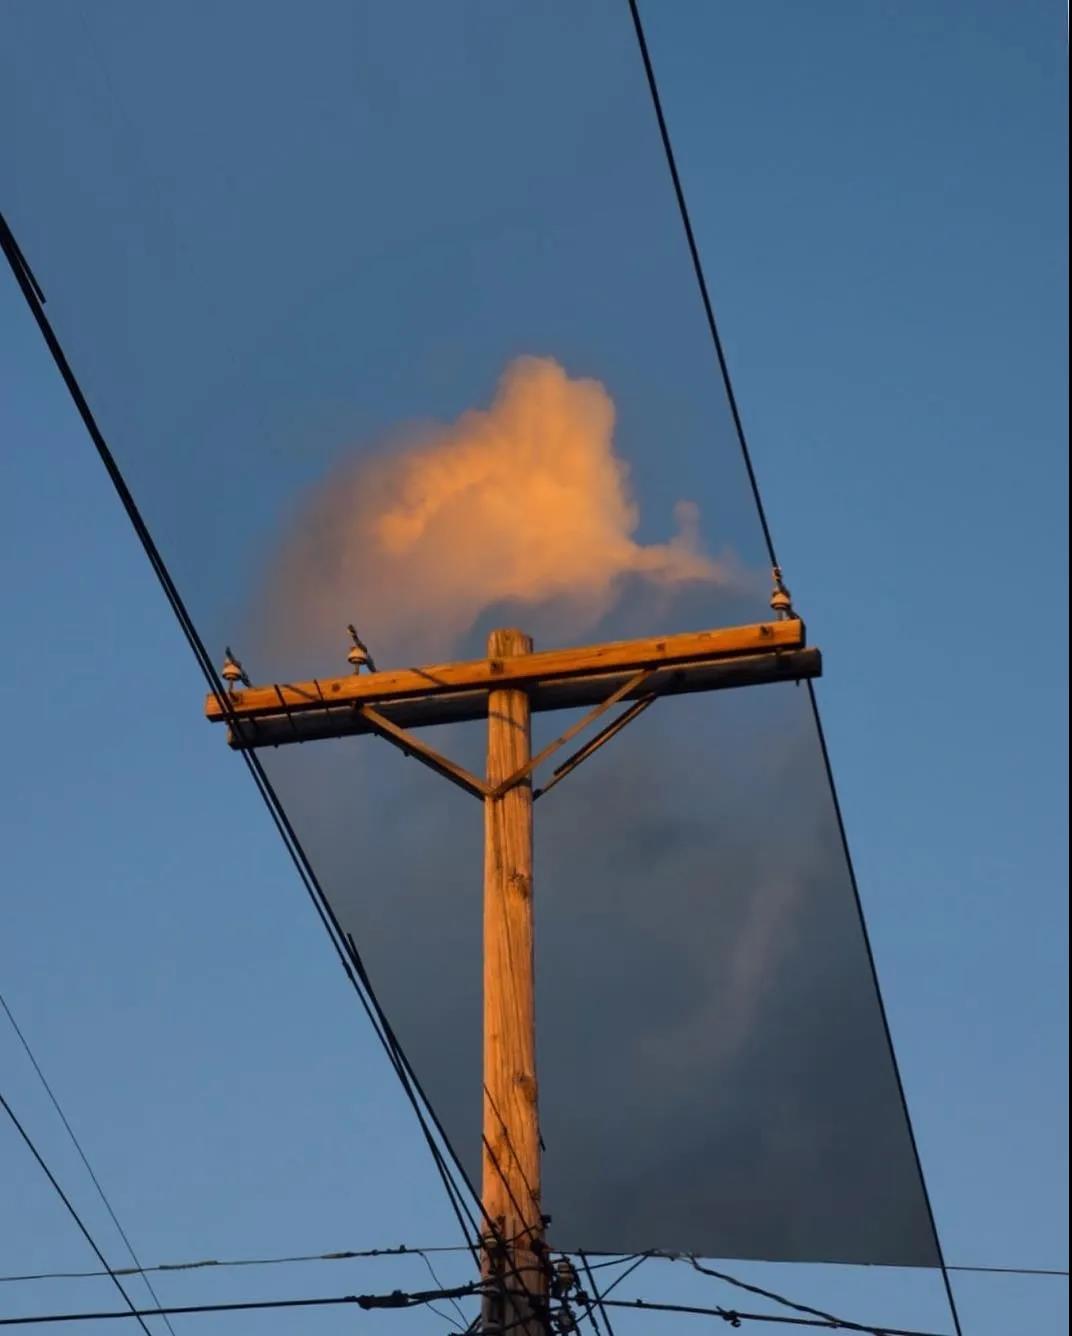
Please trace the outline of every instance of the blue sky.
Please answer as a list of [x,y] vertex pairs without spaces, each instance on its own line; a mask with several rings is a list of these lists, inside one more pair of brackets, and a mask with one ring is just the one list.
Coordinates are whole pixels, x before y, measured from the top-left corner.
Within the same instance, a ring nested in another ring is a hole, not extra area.
[[[951,1262],[1065,1266],[1065,637],[1066,312],[1065,63],[1057,6],[821,6],[814,13],[774,3],[751,9],[684,6],[650,13],[649,36],[727,350],[781,558],[828,668],[820,697],[890,1018],[945,1250]],[[6,278],[2,308],[3,429],[10,467],[4,514],[6,658],[8,930],[0,947],[3,990],[65,1105],[143,1261],[456,1240],[453,1224],[402,1102],[237,762],[197,720],[199,687],[192,663],[17,293]],[[850,1317],[945,1329],[940,1294],[930,1277],[766,1266],[735,1269]],[[13,1136],[0,1136],[7,1193],[0,1223],[5,1272],[82,1266],[86,1250]],[[163,1278],[160,1294],[182,1299],[419,1286],[428,1278],[417,1261]],[[1063,1331],[1068,1283],[980,1276],[955,1282],[968,1332]],[[5,1091],[112,1257],[115,1242],[11,1035],[0,1025]],[[106,1285],[67,1282],[4,1288],[4,1311],[109,1305]],[[675,1273],[648,1275],[635,1293],[727,1302],[724,1293]],[[203,1331],[293,1331],[287,1318],[186,1319]],[[367,1330],[438,1330],[425,1315],[367,1319]],[[341,1330],[349,1315],[321,1313],[303,1330]],[[659,505],[660,486],[644,464],[637,487]]]

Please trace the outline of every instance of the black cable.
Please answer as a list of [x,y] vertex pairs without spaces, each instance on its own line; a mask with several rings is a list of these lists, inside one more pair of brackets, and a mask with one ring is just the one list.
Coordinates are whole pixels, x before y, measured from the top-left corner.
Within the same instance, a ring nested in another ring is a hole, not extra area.
[[[530,1184],[523,1165],[514,1144],[510,1131],[501,1114],[486,1082],[483,1082],[483,1088],[484,1094],[490,1105],[499,1123],[508,1148],[521,1176],[522,1181],[529,1196],[532,1205],[539,1216],[539,1202]],[[514,1204],[516,1209],[517,1203],[515,1199]]]
[[91,1311],[61,1314],[44,1314],[26,1317],[0,1318],[0,1326],[35,1325],[82,1321],[113,1320],[122,1318],[187,1314],[231,1312],[270,1309],[286,1309],[348,1305],[356,1305],[356,1299],[350,1296],[323,1298],[230,1303],[226,1304],[186,1306],[138,1310],[134,1314],[123,1311]]
[[[496,1223],[489,1219],[461,1161],[391,1027],[375,993],[353,938],[343,929],[257,755],[242,748],[241,756],[264,802],[313,905],[409,1100],[464,1236],[468,1239],[475,1265],[479,1266],[475,1237],[468,1236],[462,1215],[467,1215],[475,1236],[478,1232],[472,1212],[468,1210],[424,1115],[429,1117],[453,1162],[453,1172],[457,1174],[484,1215],[488,1231],[497,1235]],[[35,320],[164,593],[229,727],[236,726],[228,695],[118,465],[108,445],[43,308],[43,294],[2,212],[0,212],[0,244]],[[529,1294],[523,1278],[511,1267],[525,1293]]]
[[[630,11],[665,154],[695,274],[728,400],[771,565],[779,565],[733,388],[679,174],[637,0],[628,0]],[[858,916],[870,963],[873,981],[927,1210],[937,1256],[956,1336],[962,1336],[960,1320],[940,1241],[909,1111],[864,919],[862,906],[823,733],[813,686],[810,680],[807,685],[853,890]]]
[[643,1263],[651,1258],[652,1254],[648,1253],[638,1254],[627,1269],[617,1276],[614,1280],[602,1293],[602,1302],[606,1304],[608,1295]]
[[[470,1252],[468,1244],[423,1248],[401,1245],[397,1247],[362,1250],[343,1250],[323,1253],[221,1260],[212,1258],[132,1268],[115,1268],[111,1274],[122,1276],[161,1272],[183,1272],[210,1268],[219,1269],[316,1262],[415,1256],[423,1257],[427,1254]],[[39,1281],[43,1280],[99,1278],[108,1275],[107,1271],[94,1271],[36,1273],[16,1275],[0,1275],[0,1283]]]
[[379,1309],[404,1309],[430,1305],[437,1300],[466,1297],[481,1293],[477,1285],[469,1285],[443,1291],[437,1290],[409,1294],[398,1291],[385,1295],[353,1295],[296,1299],[251,1301],[193,1305],[177,1305],[130,1311],[93,1311],[0,1318],[0,1326],[36,1325],[64,1322],[137,1318],[144,1328],[143,1318],[150,1316],[181,1315],[353,1305],[364,1310]]
[[[440,1175],[463,1234],[467,1239],[475,1265],[479,1265],[476,1243],[479,1238],[479,1228],[455,1183],[423,1115],[423,1106],[452,1158],[465,1186],[487,1220],[479,1197],[451,1143],[377,1000],[364,964],[352,935],[343,931],[321,890],[327,913],[341,936],[349,953],[349,959],[373,1005],[382,1032],[378,1031],[421,1128]],[[473,1237],[467,1236],[462,1214],[467,1217]],[[376,1029],[376,1023],[366,1005],[366,1010]],[[494,1223],[488,1220],[488,1227],[494,1230]],[[315,879],[310,867],[310,875]]]
[[607,1336],[614,1336],[613,1328],[608,1314],[603,1303],[603,1298],[597,1286],[592,1268],[585,1253],[581,1252],[580,1257],[585,1274],[597,1306],[602,1315],[605,1324],[607,1328]]
[[[444,1287],[429,1258],[421,1253],[421,1258],[431,1277],[434,1284],[442,1290]],[[467,1320],[456,1299],[450,1297],[450,1302],[462,1324],[463,1328],[467,1324]],[[431,1310],[442,1316],[435,1308]],[[451,1321],[450,1317],[444,1320]]]
[[102,1265],[107,1269],[112,1281],[126,1302],[130,1311],[121,1313],[120,1316],[137,1316],[140,1325],[147,1336],[152,1335],[120,1281],[111,1270],[106,1259],[69,1199],[37,1149],[34,1143],[15,1114],[4,1095],[0,1091],[0,1103],[23,1140]]
[[948,1271],[988,1274],[1001,1274],[1023,1276],[1055,1277],[1068,1278],[1070,1272],[1066,1269],[1030,1268],[1020,1267],[992,1266],[947,1265]]
[[639,49],[658,126],[696,279],[724,385],[747,475],[772,567],[779,565],[732,384],[705,277],[673,150],[650,55],[636,0],[628,0]]
[[[590,1259],[593,1256],[600,1256],[602,1260],[594,1262],[589,1260],[587,1264],[592,1271],[604,1269],[608,1267],[625,1265],[638,1259],[646,1259],[652,1255],[650,1252],[639,1253],[607,1255],[600,1253],[591,1253],[583,1254]],[[581,1252],[575,1255],[582,1256]]]
[[[525,1221],[527,1217],[525,1212],[518,1200],[487,1137],[482,1134],[482,1144],[494,1168],[499,1179],[505,1188],[519,1220]],[[531,1233],[536,1225],[526,1225],[524,1229],[518,1233],[518,1237]],[[505,1241],[497,1237],[496,1241],[501,1243]]]
[[[134,1265],[133,1274],[140,1275],[154,1304],[160,1306],[160,1300],[109,1200],[55,1094],[44,1074],[26,1038],[18,1024],[2,992],[0,992],[0,1004],[64,1127],[99,1196],[120,1236]],[[176,1335],[169,1319],[165,1317],[164,1322],[171,1336]]]
[[810,679],[806,684],[812,714],[820,747],[821,757],[833,805],[839,835],[849,876],[859,926],[864,944],[882,1025],[895,1077],[897,1089],[917,1170],[947,1300],[956,1336],[963,1336],[958,1310],[937,1227],[935,1216],[923,1170],[922,1162],[894,1044],[887,1012],[878,977],[877,966],[868,931],[847,833],[814,687]]
[[[173,1273],[212,1268],[224,1269],[318,1262],[416,1256],[471,1252],[467,1244],[426,1247],[400,1245],[395,1247],[360,1250],[343,1250],[321,1253],[221,1260],[212,1258],[125,1268],[115,1267],[111,1274],[122,1277],[150,1273]],[[1064,1278],[1070,1277],[1067,1269],[1002,1266],[975,1266],[950,1264],[948,1270],[984,1274]],[[111,1273],[103,1270],[84,1270],[0,1275],[0,1283],[33,1282],[45,1280],[103,1278]],[[640,1256],[668,1260],[682,1260],[675,1254],[651,1253],[626,1255],[592,1262],[590,1253],[577,1252],[586,1271],[592,1272],[609,1267],[625,1265]]]
[[814,1307],[793,1301],[778,1293],[738,1279],[730,1275],[702,1265],[695,1256],[688,1256],[685,1260],[689,1261],[695,1270],[703,1274],[717,1279],[759,1297],[765,1298],[800,1313],[823,1319],[836,1327],[843,1327],[851,1330],[856,1324]]
[[[4,216],[0,212],[0,245],[109,477],[143,547],[152,568],[209,685],[229,723],[233,724],[228,696],[117,463],[108,446],[55,333],[43,309],[43,294]],[[349,968],[342,929],[258,757],[243,750],[242,757],[298,871],[303,884],[370,1019],[379,1038],[387,1050],[416,1115],[456,1214],[458,1210],[454,1186],[411,1087],[421,1089],[374,993],[351,938],[349,943],[368,996],[364,995]],[[421,1099],[454,1163],[454,1168],[474,1198],[478,1199],[458,1156],[422,1090]]]
[[868,1326],[778,1315],[747,1312],[736,1310],[638,1300],[608,1300],[604,1297],[604,1304],[616,1308],[718,1317],[731,1326],[739,1326],[746,1321],[832,1330],[844,1330],[862,1333],[866,1336],[944,1336],[943,1333],[889,1327],[880,1325]]

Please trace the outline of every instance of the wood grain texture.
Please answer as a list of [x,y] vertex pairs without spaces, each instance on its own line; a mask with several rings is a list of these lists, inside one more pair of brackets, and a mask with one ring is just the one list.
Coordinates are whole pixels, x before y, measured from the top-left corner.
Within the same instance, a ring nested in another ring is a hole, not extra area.
[[[525,1294],[544,1296],[547,1286],[538,1250],[544,1233],[540,1195],[540,1144],[535,1057],[532,786],[528,777],[498,797],[485,800],[484,929],[484,1086],[482,1198],[486,1214],[507,1246],[499,1265],[506,1293],[504,1319],[525,1336],[543,1336],[545,1328]],[[488,728],[487,781],[493,788],[526,764],[531,756],[530,706],[525,690],[509,687],[487,693]],[[489,658],[505,660],[531,653],[532,641],[518,630],[506,629],[493,632],[489,638]],[[485,1326],[490,1326],[490,1302],[485,1313]]]
[[[628,701],[645,694],[668,696],[820,677],[823,663],[818,648],[809,648],[678,664],[655,669],[650,678],[621,698]],[[227,736],[231,747],[256,748],[376,732],[353,703],[297,713],[238,718]],[[376,709],[398,726],[411,728],[482,719],[487,715],[487,690],[460,690],[449,694],[401,699],[376,705]],[[625,671],[531,682],[527,689],[532,713],[596,705],[627,683],[634,673]]]
[[797,619],[548,651],[526,655],[496,654],[484,659],[249,688],[231,693],[227,711],[213,693],[206,698],[205,716],[216,723],[230,716],[244,717],[301,712],[348,704],[385,704],[413,697],[431,697],[470,690],[487,690],[511,684],[519,687],[550,678],[563,679],[605,674],[614,670],[630,671],[784,649],[802,648],[805,643],[805,625]]

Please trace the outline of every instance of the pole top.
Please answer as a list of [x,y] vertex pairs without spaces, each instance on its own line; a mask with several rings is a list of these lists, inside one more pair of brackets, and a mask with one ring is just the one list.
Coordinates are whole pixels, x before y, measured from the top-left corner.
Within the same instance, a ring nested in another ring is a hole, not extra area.
[[516,627],[494,629],[489,633],[487,647],[489,659],[532,653],[534,645],[533,638]]

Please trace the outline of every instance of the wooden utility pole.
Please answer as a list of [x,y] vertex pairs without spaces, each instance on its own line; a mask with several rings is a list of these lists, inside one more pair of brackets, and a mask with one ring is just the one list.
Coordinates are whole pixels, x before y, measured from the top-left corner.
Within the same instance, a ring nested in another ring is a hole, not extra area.
[[[351,735],[376,734],[484,803],[484,1073],[482,1180],[484,1298],[482,1332],[550,1336],[550,1274],[541,1191],[541,1152],[535,1056],[533,893],[533,805],[659,697],[818,677],[822,673],[819,650],[807,647],[803,623],[792,614],[777,572],[773,606],[783,619],[754,625],[536,653],[528,636],[506,628],[490,634],[487,659],[399,670],[359,672],[370,660],[352,627],[351,676],[250,687],[239,664],[229,654],[222,674],[230,689],[206,698],[206,716],[228,724],[231,747],[249,749]],[[410,728],[483,718],[488,721],[487,777],[480,778],[432,748]],[[587,706],[588,712],[533,758],[530,721],[532,712]],[[625,708],[555,769],[543,788],[533,791],[534,772],[570,740],[619,703]]]
[[[485,1266],[498,1283],[484,1305],[484,1325],[487,1332],[512,1327],[523,1336],[541,1336],[545,1329],[540,1309],[546,1302],[547,1282],[542,1254],[544,1229],[540,1196],[541,1169],[535,1050],[532,776],[528,775],[501,794],[498,789],[531,761],[530,699],[523,688],[503,688],[488,692],[487,784],[491,791],[485,799],[483,1024],[484,1068],[482,1199],[489,1223]],[[502,629],[489,635],[488,656],[493,661],[529,654],[533,647],[531,639],[516,629]]]

